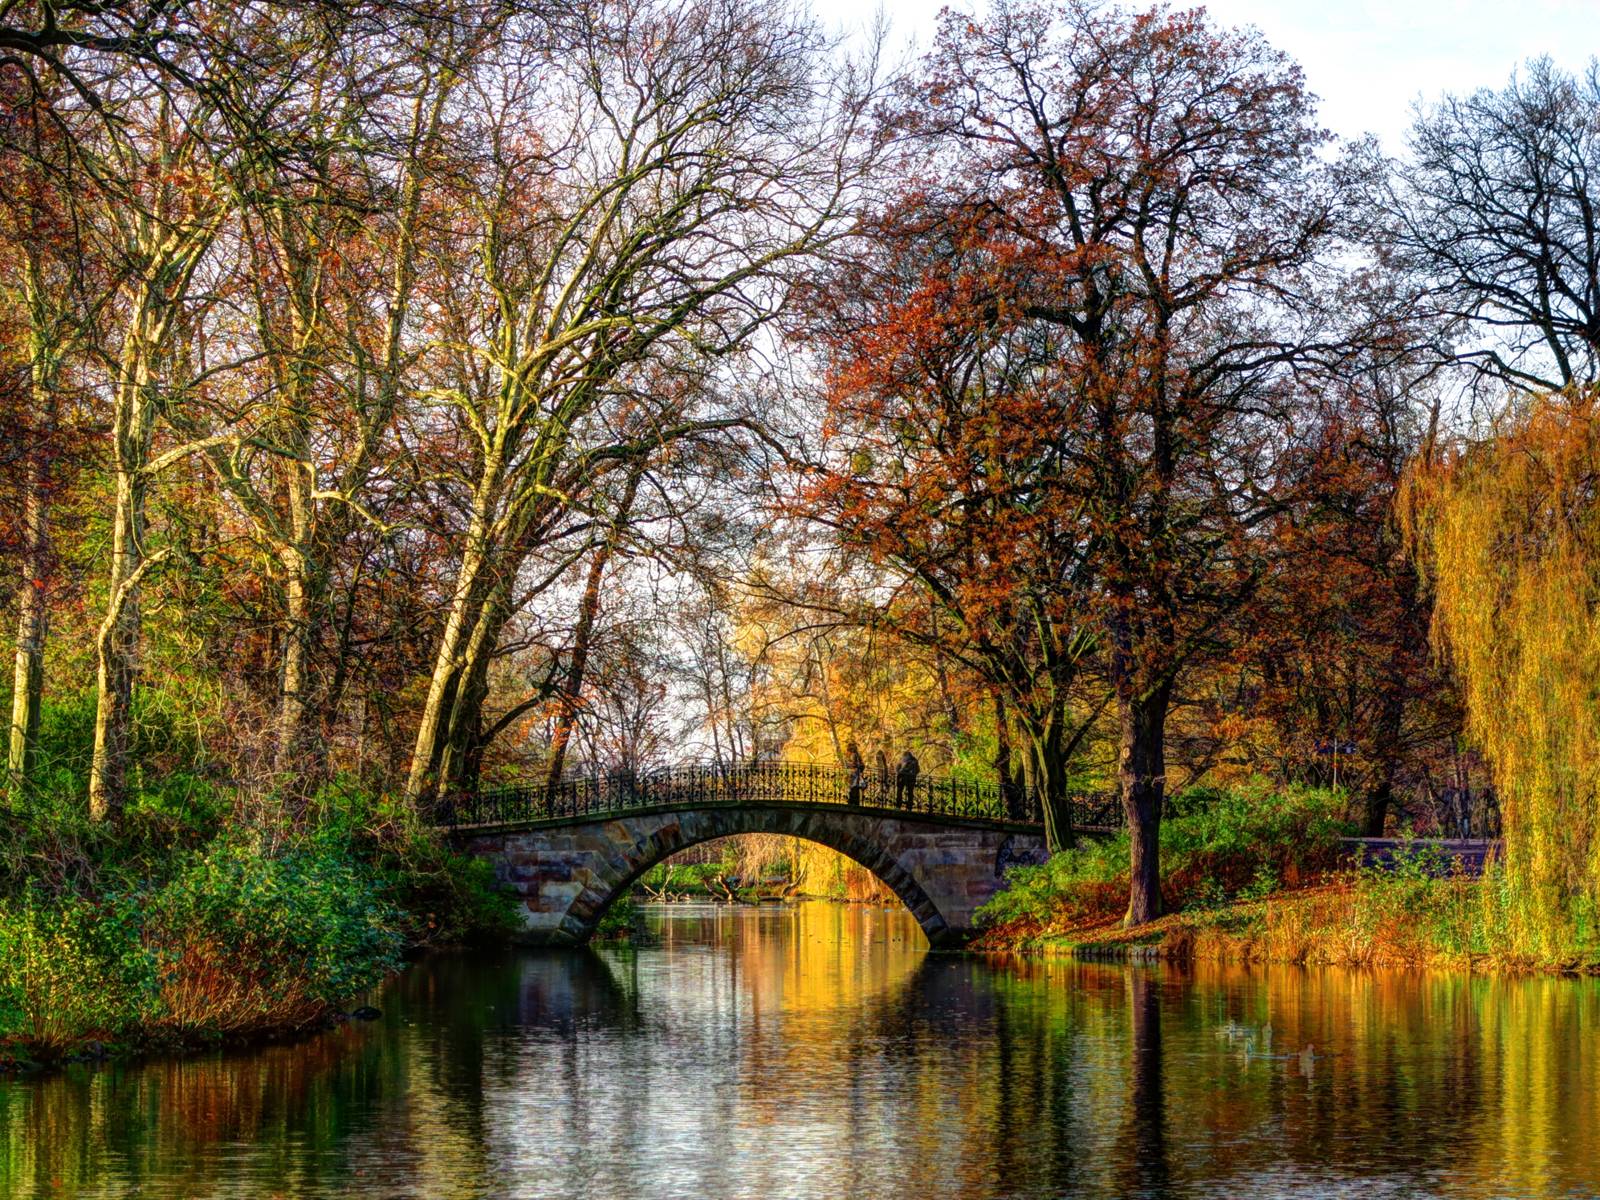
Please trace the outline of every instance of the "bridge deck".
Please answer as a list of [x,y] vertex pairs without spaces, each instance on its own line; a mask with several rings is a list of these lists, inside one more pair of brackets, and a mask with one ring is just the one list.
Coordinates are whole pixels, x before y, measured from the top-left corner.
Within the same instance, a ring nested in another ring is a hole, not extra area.
[[[541,785],[489,789],[443,797],[437,812],[438,825],[450,829],[555,826],[644,812],[690,808],[759,805],[813,809],[837,806],[882,815],[910,815],[952,824],[1037,830],[1044,823],[1037,796],[1019,789],[1003,789],[989,782],[926,777],[911,781],[870,772],[855,778],[844,768],[790,763],[761,763],[735,767],[698,764],[665,768],[644,773],[581,776],[564,779],[552,790]],[[1115,798],[1078,796],[1071,799],[1072,827],[1088,832],[1109,832],[1121,826],[1122,808]]]
[[[619,818],[698,810],[736,809],[753,807],[810,812],[838,811],[876,817],[912,818],[949,826],[1000,830],[1008,832],[1038,834],[1043,826],[1039,823],[981,816],[965,816],[936,812],[928,813],[909,808],[886,807],[868,803],[853,805],[842,803],[763,799],[701,800],[663,801],[620,809],[587,811],[576,815],[507,818],[442,824],[440,828],[465,834],[567,827],[575,824]],[[1074,831],[1080,834],[1103,836],[1119,832],[1120,826],[1075,824]]]

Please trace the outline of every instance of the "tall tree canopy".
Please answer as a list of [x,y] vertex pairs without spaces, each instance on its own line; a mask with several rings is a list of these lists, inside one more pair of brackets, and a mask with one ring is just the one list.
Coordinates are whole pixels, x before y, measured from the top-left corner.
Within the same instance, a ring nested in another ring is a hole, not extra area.
[[[1255,590],[1272,550],[1261,525],[1281,505],[1279,470],[1298,399],[1294,369],[1334,352],[1316,301],[1319,268],[1336,235],[1337,173],[1318,158],[1324,142],[1297,67],[1253,32],[1221,31],[1198,12],[1128,12],[1080,2],[1060,8],[1006,3],[979,17],[948,13],[922,75],[905,89],[890,118],[907,151],[907,185],[883,210],[866,255],[873,266],[835,338],[830,406],[842,440],[823,477],[833,522],[881,557],[898,559],[938,597],[952,590],[905,551],[907,528],[956,529],[966,542],[936,551],[949,566],[972,557],[984,607],[971,640],[1001,644],[1024,628],[1035,658],[1074,663],[1094,644],[1118,714],[1120,787],[1134,846],[1130,924],[1160,912],[1157,851],[1164,784],[1165,725],[1180,673],[1222,646],[1225,619]],[[865,297],[888,277],[890,303],[877,313]],[[897,248],[915,237],[920,259]]]

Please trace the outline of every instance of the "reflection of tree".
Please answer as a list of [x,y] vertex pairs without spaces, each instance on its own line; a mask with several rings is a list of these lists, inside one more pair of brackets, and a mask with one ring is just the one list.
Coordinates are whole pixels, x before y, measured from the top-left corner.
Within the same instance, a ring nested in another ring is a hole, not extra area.
[[1134,967],[1127,975],[1130,1067],[1128,1117],[1122,1140],[1124,1148],[1120,1157],[1124,1196],[1164,1196],[1169,1182],[1166,1136],[1166,1114],[1163,1062],[1161,990],[1151,971]]
[[[133,1066],[73,1071],[25,1084],[0,1083],[0,1196],[50,1193],[55,1180],[68,1195],[82,1189],[138,1187],[157,1195],[207,1194],[236,1169],[232,1157],[240,1146],[295,1150],[274,1169],[298,1170],[315,1161],[317,1187],[359,1186],[375,1153],[384,1167],[430,1183],[420,1194],[443,1195],[465,1188],[486,1139],[483,1098],[487,1080],[517,1077],[517,1063],[499,1047],[509,1032],[573,1039],[582,1027],[631,1028],[628,992],[598,955],[585,951],[562,954],[442,954],[396,980],[379,1000],[387,1019],[373,1024],[351,1023],[302,1041],[182,1060],[159,1059]],[[106,1179],[107,1163],[116,1163],[115,1187]]]
[[[355,1115],[406,1089],[403,1068],[382,1046],[379,1029],[351,1025],[302,1042],[181,1060],[159,1059],[129,1067],[79,1068],[34,1082],[10,1085],[0,1080],[0,1195],[75,1194],[85,1189],[136,1190],[162,1195],[203,1194],[215,1180],[219,1159],[235,1146],[301,1144],[309,1154],[328,1154],[339,1178],[337,1146],[349,1132]],[[117,1186],[112,1187],[105,1176],[108,1163],[116,1163]]]

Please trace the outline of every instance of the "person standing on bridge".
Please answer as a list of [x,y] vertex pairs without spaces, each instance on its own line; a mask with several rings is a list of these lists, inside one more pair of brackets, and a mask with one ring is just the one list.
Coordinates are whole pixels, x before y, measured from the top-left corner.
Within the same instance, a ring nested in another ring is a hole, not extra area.
[[860,805],[865,785],[865,765],[858,746],[852,739],[846,746],[846,757],[847,784],[848,788],[847,803],[853,805]]
[[920,763],[908,748],[901,757],[897,769],[895,783],[895,798],[897,805],[909,806],[913,799],[917,780],[920,774]]

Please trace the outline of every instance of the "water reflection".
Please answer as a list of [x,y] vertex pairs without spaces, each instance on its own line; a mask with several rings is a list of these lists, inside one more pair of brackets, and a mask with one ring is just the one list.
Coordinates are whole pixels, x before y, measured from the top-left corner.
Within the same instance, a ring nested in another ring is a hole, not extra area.
[[1600,984],[1220,968],[1185,971],[1037,962],[1002,965],[929,954],[908,915],[821,904],[782,909],[672,908],[653,917],[659,943],[570,954],[448,955],[414,967],[380,998],[385,1018],[290,1046],[0,1084],[0,1195],[242,1195],[831,1197],[845,1195],[993,1196],[1600,1195]]

